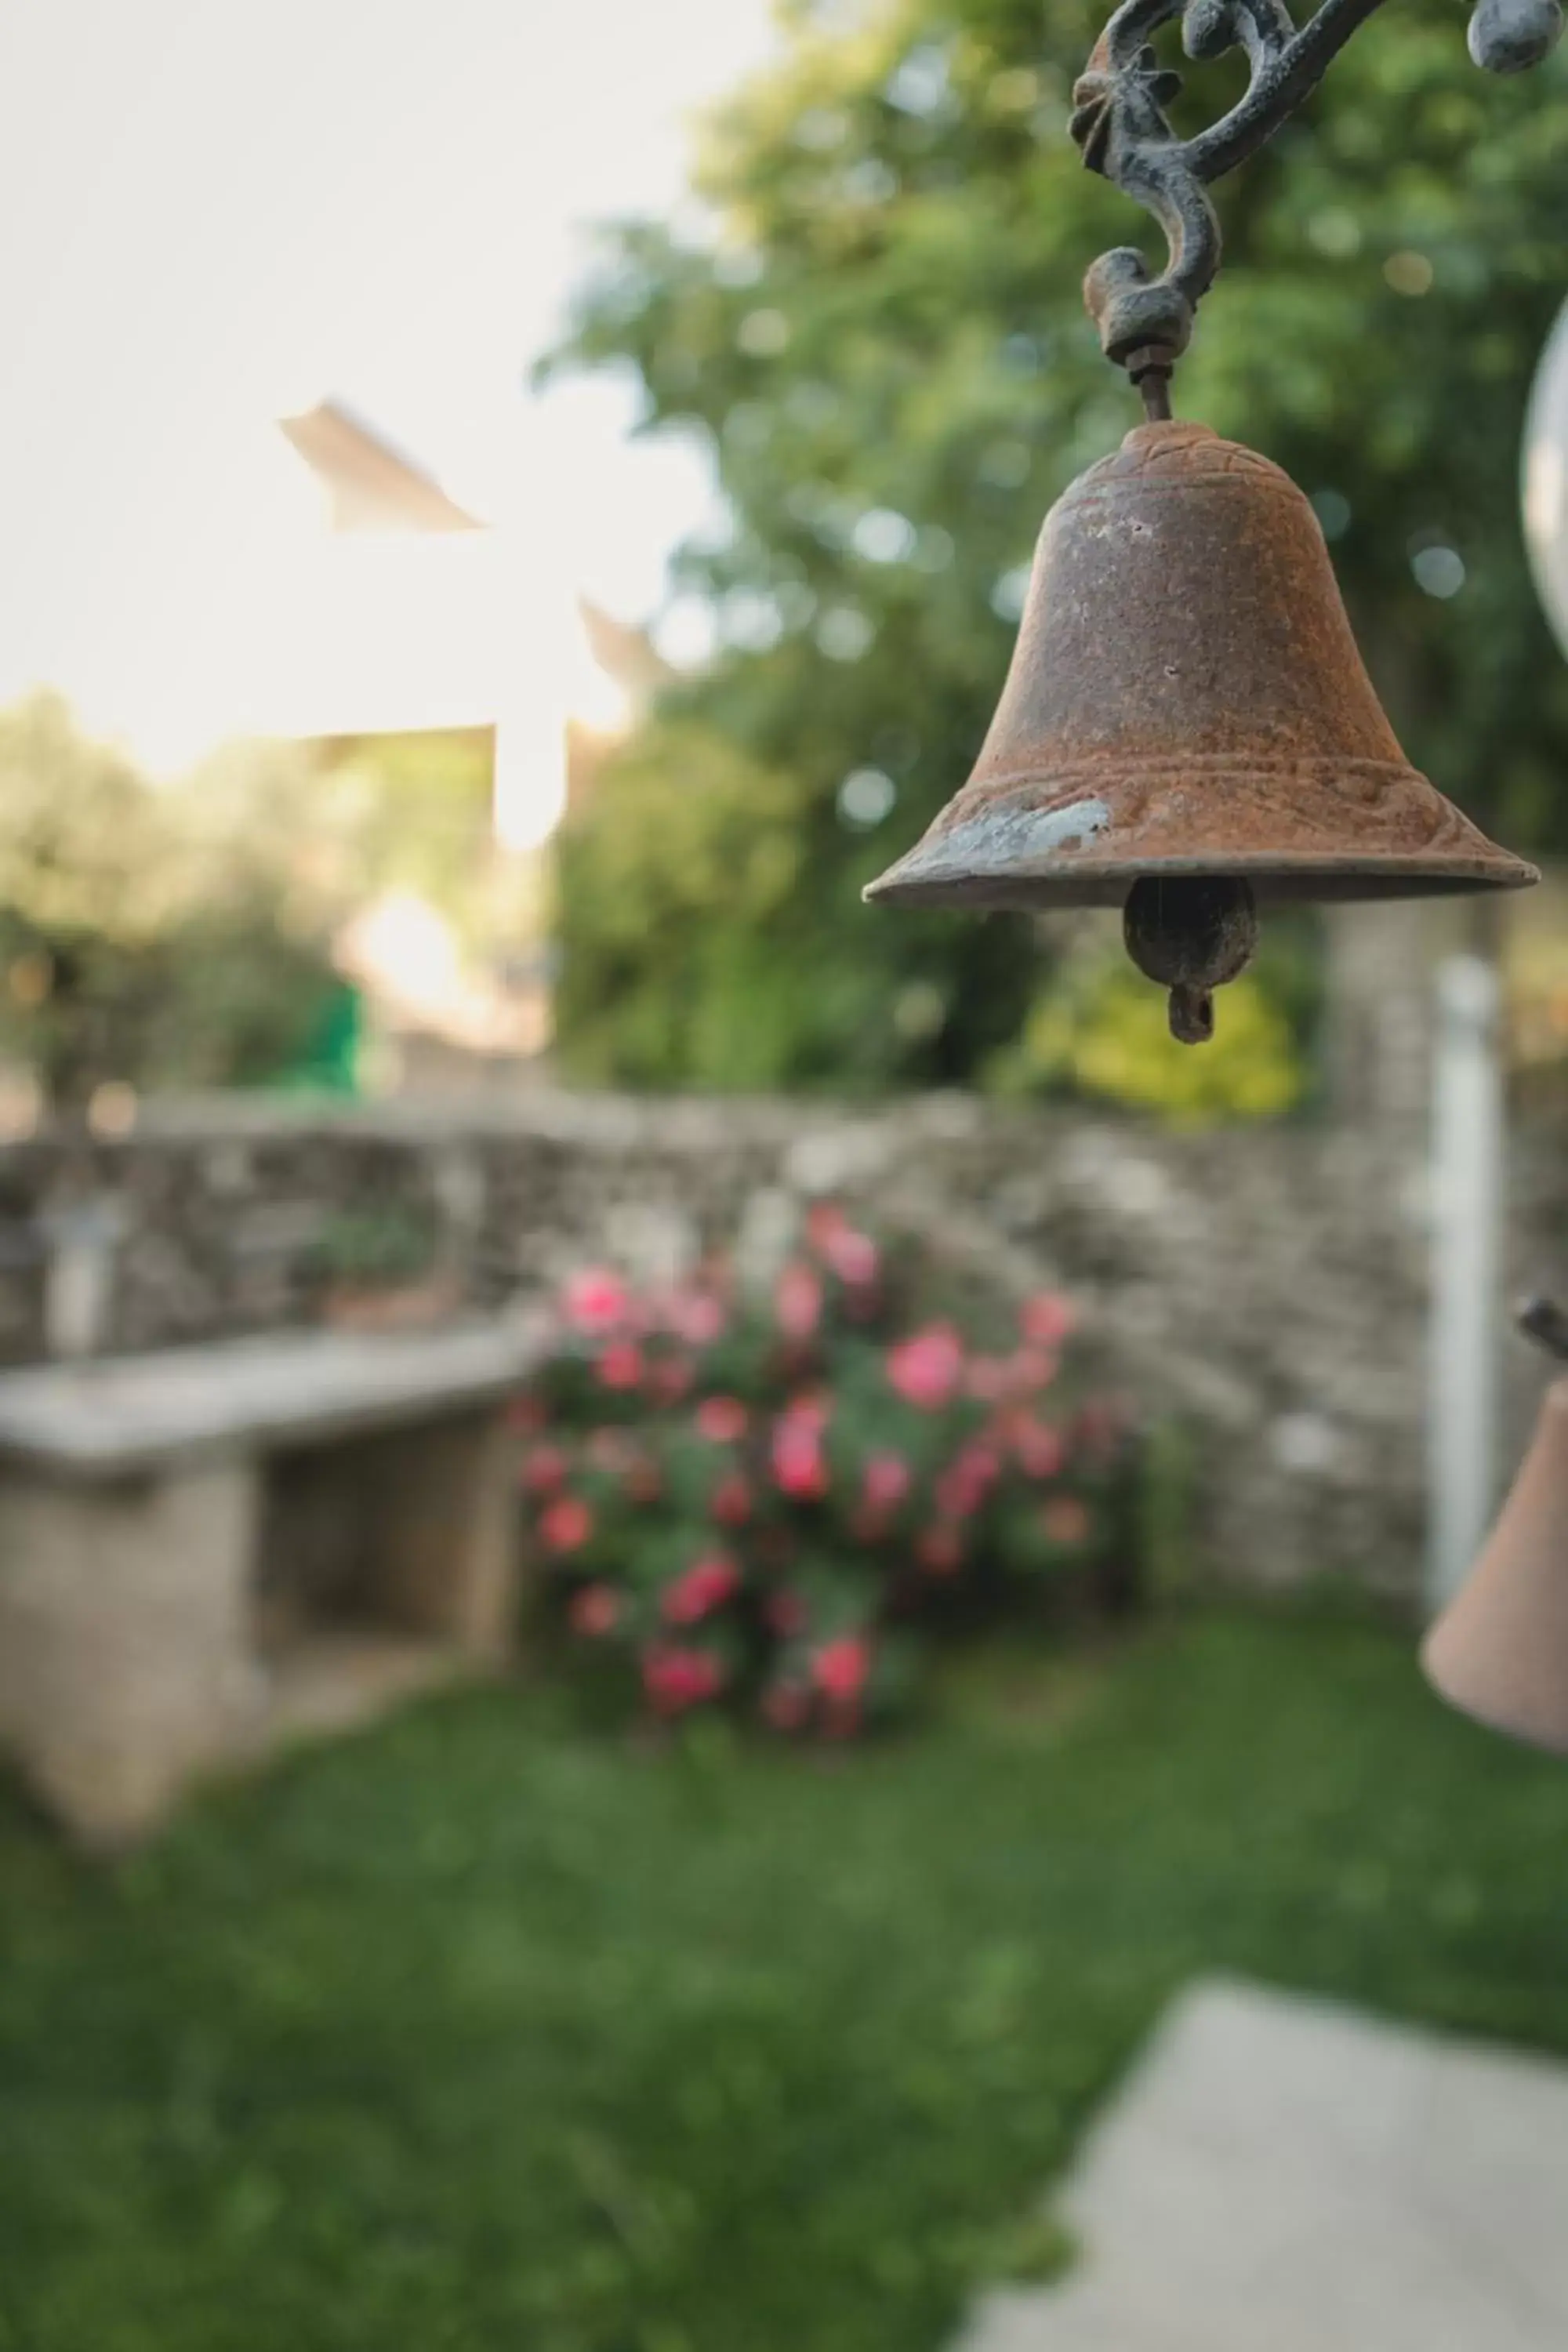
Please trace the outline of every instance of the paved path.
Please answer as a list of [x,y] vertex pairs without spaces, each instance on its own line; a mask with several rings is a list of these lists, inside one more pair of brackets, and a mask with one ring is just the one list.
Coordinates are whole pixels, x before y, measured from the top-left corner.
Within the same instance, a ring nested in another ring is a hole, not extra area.
[[1196,1986],[1175,2004],[1090,2140],[1058,2205],[1080,2242],[1081,2260],[1059,2288],[995,2293],[978,2308],[960,2352],[1563,2352],[1568,2346],[1568,2066],[1374,2022],[1359,2013],[1216,1980]]

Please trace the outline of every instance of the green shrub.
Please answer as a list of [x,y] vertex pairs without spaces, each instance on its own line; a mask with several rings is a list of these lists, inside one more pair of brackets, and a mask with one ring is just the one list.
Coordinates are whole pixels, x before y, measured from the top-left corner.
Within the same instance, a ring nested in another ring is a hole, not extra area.
[[183,787],[157,788],[118,752],[84,736],[59,698],[43,694],[0,716],[0,1050],[24,1062],[54,1108],[77,1108],[110,1079],[149,1089],[246,1085],[273,1079],[303,1059],[341,989],[329,944],[337,902],[296,868],[310,824],[309,764],[284,748],[258,747],[216,759]]

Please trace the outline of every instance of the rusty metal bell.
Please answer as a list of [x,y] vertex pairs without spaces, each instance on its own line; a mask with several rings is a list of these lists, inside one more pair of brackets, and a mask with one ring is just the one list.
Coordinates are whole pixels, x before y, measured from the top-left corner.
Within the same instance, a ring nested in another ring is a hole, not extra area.
[[1421,1654],[1424,1670],[1435,1688],[1455,1706],[1490,1727],[1540,1748],[1568,1755],[1568,1380],[1557,1380],[1545,1393],[1530,1448],[1488,1544],[1465,1586],[1429,1631]]
[[1195,1039],[1213,1028],[1206,992],[1241,969],[1255,940],[1254,900],[1367,899],[1523,887],[1539,878],[1534,868],[1496,846],[1406,761],[1363,667],[1312,507],[1278,466],[1199,425],[1146,423],[1071,486],[1045,520],[1012,667],[973,775],[917,845],[867,888],[867,898],[896,905],[1026,909],[1121,905],[1133,960],[1172,991],[1173,1028]]

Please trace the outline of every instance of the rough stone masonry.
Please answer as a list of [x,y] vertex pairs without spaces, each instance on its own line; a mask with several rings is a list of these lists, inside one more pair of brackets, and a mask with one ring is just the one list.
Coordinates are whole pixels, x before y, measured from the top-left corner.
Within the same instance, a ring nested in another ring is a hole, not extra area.
[[[82,1235],[94,1265],[87,1339],[106,1353],[313,1322],[323,1307],[323,1239],[343,1215],[401,1218],[427,1231],[457,1298],[487,1308],[552,1282],[588,1255],[657,1273],[742,1230],[756,1248],[775,1246],[808,1198],[832,1192],[881,1224],[921,1231],[950,1258],[1008,1286],[1060,1282],[1080,1297],[1098,1328],[1111,1373],[1185,1428],[1197,1491],[1196,1558],[1224,1577],[1272,1587],[1335,1573],[1399,1594],[1415,1590],[1420,1554],[1426,1286],[1425,1138],[1420,1120],[1389,1116],[1181,1135],[1121,1118],[1012,1109],[962,1097],[929,1097],[868,1108],[796,1101],[637,1099],[541,1091],[495,1109],[437,1104],[335,1110],[257,1099],[147,1109],[132,1134],[114,1141],[45,1135],[0,1149],[0,1361],[37,1360]],[[1563,1273],[1563,1138],[1530,1129],[1513,1143],[1510,1242],[1520,1279],[1544,1286]],[[1509,1444],[1518,1446],[1541,1375],[1523,1348],[1513,1351]]]

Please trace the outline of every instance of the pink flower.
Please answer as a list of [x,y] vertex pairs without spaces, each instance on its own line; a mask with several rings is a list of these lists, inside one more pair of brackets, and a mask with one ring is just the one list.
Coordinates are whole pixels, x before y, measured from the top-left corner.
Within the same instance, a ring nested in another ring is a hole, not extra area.
[[932,1574],[946,1575],[956,1572],[963,1561],[963,1543],[958,1529],[949,1525],[938,1523],[922,1531],[916,1543],[916,1554],[921,1566]]
[[869,1510],[879,1511],[895,1508],[907,1497],[912,1484],[912,1475],[909,1464],[901,1454],[889,1450],[874,1453],[866,1457],[862,1476],[862,1500]]
[[1026,1413],[1016,1424],[1012,1433],[1013,1445],[1018,1465],[1026,1477],[1035,1480],[1049,1479],[1059,1474],[1066,1460],[1066,1449],[1060,1432]]
[[1015,1390],[1034,1391],[1047,1386],[1057,1378],[1059,1369],[1059,1358],[1045,1348],[1026,1346],[1016,1350],[1009,1360],[1010,1379]]
[[1089,1534],[1091,1523],[1088,1507],[1078,1496],[1063,1495],[1051,1498],[1044,1507],[1041,1513],[1041,1522],[1048,1538],[1054,1542],[1068,1546],[1080,1545]]
[[1075,1307],[1066,1296],[1058,1292],[1042,1291],[1024,1301],[1019,1313],[1020,1331],[1025,1340],[1032,1346],[1053,1349],[1076,1328],[1079,1318]]
[[1001,1473],[1001,1461],[994,1449],[982,1443],[974,1443],[963,1447],[937,1480],[936,1499],[939,1513],[946,1519],[962,1520],[971,1517],[981,1506]]
[[886,1376],[900,1396],[923,1410],[938,1410],[950,1402],[963,1375],[964,1360],[961,1339],[951,1323],[933,1324],[888,1351],[885,1360]]
[[805,1601],[798,1592],[784,1586],[770,1594],[764,1605],[764,1614],[772,1630],[787,1639],[804,1632],[810,1618]]
[[594,1516],[587,1505],[576,1496],[563,1495],[552,1503],[542,1514],[538,1524],[540,1537],[546,1549],[556,1553],[567,1553],[580,1549],[590,1538],[594,1531]]
[[689,1345],[700,1348],[711,1345],[723,1332],[727,1318],[723,1302],[710,1292],[694,1289],[676,1292],[668,1304],[667,1318],[669,1328]]
[[828,1491],[829,1475],[819,1424],[792,1408],[780,1417],[773,1429],[771,1450],[773,1478],[782,1492],[798,1499],[818,1499]]
[[642,1677],[645,1692],[658,1713],[675,1715],[716,1695],[725,1680],[720,1661],[709,1653],[672,1644],[655,1644],[647,1649],[642,1661]]
[[819,1325],[823,1301],[822,1282],[813,1268],[797,1261],[786,1265],[779,1276],[774,1294],[774,1308],[778,1328],[787,1339],[798,1343],[810,1339]]
[[752,1500],[750,1482],[739,1472],[731,1472],[721,1478],[714,1490],[710,1506],[712,1517],[721,1525],[735,1527],[744,1524],[751,1515]]
[[640,1386],[644,1371],[644,1361],[641,1349],[633,1340],[615,1340],[601,1351],[596,1362],[596,1373],[601,1385],[613,1391],[629,1391]]
[[847,1227],[847,1222],[844,1210],[835,1202],[820,1201],[813,1203],[806,1213],[805,1227],[808,1242],[814,1249],[826,1254],[835,1237]]
[[822,1255],[838,1279],[851,1288],[864,1288],[875,1281],[879,1267],[879,1256],[876,1244],[866,1235],[847,1224],[842,1224],[826,1239],[822,1245]]
[[983,1438],[976,1438],[965,1444],[955,1458],[954,1467],[960,1470],[967,1480],[984,1493],[995,1484],[1002,1473],[1003,1460],[996,1447]]
[[524,1489],[531,1494],[541,1495],[555,1492],[564,1484],[569,1466],[566,1455],[559,1446],[541,1444],[531,1449],[523,1462],[521,1476]]
[[695,1418],[698,1430],[704,1438],[714,1444],[732,1444],[744,1437],[749,1423],[748,1410],[741,1400],[728,1395],[717,1395],[705,1398],[697,1406]]
[[831,1699],[839,1702],[854,1701],[862,1694],[869,1673],[871,1661],[870,1645],[860,1636],[840,1636],[819,1646],[813,1654],[811,1664],[813,1677],[818,1688]]
[[948,1467],[936,1482],[934,1495],[937,1508],[945,1519],[960,1522],[973,1516],[983,1499],[981,1494],[955,1464]]
[[594,1584],[583,1588],[573,1596],[569,1610],[569,1621],[574,1632],[591,1638],[602,1638],[612,1632],[619,1621],[621,1611],[620,1598],[614,1589],[605,1584]]
[[776,1729],[788,1732],[800,1728],[810,1716],[812,1702],[810,1690],[797,1682],[786,1681],[772,1684],[762,1697],[762,1710],[766,1720]]
[[717,1553],[704,1557],[692,1564],[667,1587],[661,1601],[662,1613],[672,1623],[696,1622],[729,1600],[740,1589],[741,1574],[734,1561],[726,1554]]
[[609,1269],[591,1268],[576,1272],[564,1286],[562,1303],[567,1321],[584,1332],[601,1333],[616,1328],[626,1319],[630,1305],[629,1294],[621,1279]]

